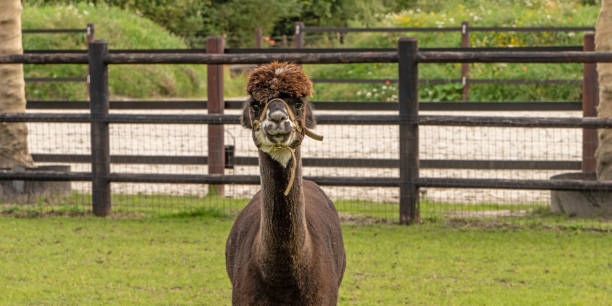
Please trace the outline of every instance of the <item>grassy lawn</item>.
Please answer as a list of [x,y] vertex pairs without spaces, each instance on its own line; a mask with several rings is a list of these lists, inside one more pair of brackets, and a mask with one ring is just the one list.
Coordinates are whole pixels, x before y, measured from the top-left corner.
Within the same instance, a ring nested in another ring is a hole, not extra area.
[[[433,222],[408,227],[384,224],[358,225],[344,223],[343,228],[347,258],[347,269],[341,289],[340,305],[453,304],[599,304],[612,299],[612,236],[608,233],[573,230],[548,230],[443,226]],[[208,210],[195,215],[168,214],[151,217],[119,217],[109,218],[49,216],[41,218],[0,217],[0,281],[3,285],[0,304],[179,304],[192,303],[210,305],[230,304],[231,289],[224,265],[224,243],[233,221],[231,217]]]
[[[466,223],[490,226],[508,225],[544,228],[555,228],[581,230],[598,230],[612,232],[612,218],[580,218],[550,213],[549,205],[544,203],[519,204],[475,203],[451,203],[420,200],[420,216],[424,223]],[[203,197],[187,195],[182,196],[158,194],[112,194],[112,212],[115,216],[130,217],[147,217],[168,215],[193,216],[205,215],[222,216],[235,216],[247,203],[249,199],[239,198],[207,196]],[[91,195],[75,192],[70,196],[51,204],[45,201],[32,205],[0,204],[0,216],[25,217],[31,218],[43,215],[60,215],[79,216],[91,214]],[[376,202],[361,200],[336,200],[335,204],[343,220],[351,221],[356,219],[360,223],[397,223],[399,219],[399,207],[397,202]]]

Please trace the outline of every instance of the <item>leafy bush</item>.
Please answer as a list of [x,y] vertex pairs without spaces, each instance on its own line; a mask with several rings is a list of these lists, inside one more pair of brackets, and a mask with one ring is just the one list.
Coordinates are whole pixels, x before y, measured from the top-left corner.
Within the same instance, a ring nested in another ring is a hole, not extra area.
[[415,4],[417,0],[271,0],[264,1],[258,0],[157,0],[153,1],[147,0],[24,0],[26,4],[41,5],[73,4],[90,2],[95,5],[107,5],[133,11],[142,16],[151,19],[171,32],[185,39],[191,47],[203,47],[207,36],[222,35],[226,37],[230,47],[253,47],[255,43],[253,34],[256,27],[261,27],[266,34],[271,36],[292,35],[294,21],[302,21],[308,26],[347,26],[351,20],[362,25],[373,25],[386,13],[400,10]]
[[[540,0],[501,0],[491,6],[489,1],[479,0],[464,1],[430,1],[430,6],[419,0],[420,6],[428,9],[412,9],[389,15],[377,26],[386,27],[440,27],[459,26],[462,21],[469,21],[471,26],[495,26],[518,27],[543,26],[594,26],[597,18],[599,6],[584,5],[581,1]],[[580,100],[582,91],[581,85],[529,85],[473,84],[470,89],[470,101]],[[499,64],[471,64],[470,78],[479,79],[531,79],[535,80],[558,79],[582,79],[582,64]],[[566,45],[583,45],[582,33],[568,33],[472,32],[470,38],[472,47],[488,47]],[[386,33],[350,34],[345,37],[345,47],[395,48],[399,37],[409,35],[417,38],[419,47],[460,47],[460,36],[459,32],[427,33]],[[333,65],[307,66],[307,70],[315,78],[354,78],[397,79],[397,64],[351,64],[341,66]],[[317,100],[396,100],[396,92],[389,90],[389,86],[381,84],[363,86],[357,85],[316,84],[315,91]],[[419,96],[421,100],[438,101],[460,100],[461,94],[461,84],[420,85]],[[419,77],[426,79],[459,79],[461,74],[461,64],[424,64],[419,66]]]

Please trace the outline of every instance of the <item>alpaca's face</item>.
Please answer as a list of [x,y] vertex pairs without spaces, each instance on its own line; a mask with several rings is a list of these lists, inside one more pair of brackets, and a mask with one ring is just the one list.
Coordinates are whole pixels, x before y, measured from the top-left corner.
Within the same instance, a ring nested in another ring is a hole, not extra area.
[[252,129],[252,134],[255,144],[259,149],[268,154],[282,165],[286,166],[291,157],[291,152],[285,148],[295,148],[300,145],[304,137],[303,129],[301,127],[313,128],[314,124],[314,120],[311,109],[307,102],[302,99],[286,97],[272,99],[263,103],[252,99],[247,100],[243,111],[242,122],[243,126]]

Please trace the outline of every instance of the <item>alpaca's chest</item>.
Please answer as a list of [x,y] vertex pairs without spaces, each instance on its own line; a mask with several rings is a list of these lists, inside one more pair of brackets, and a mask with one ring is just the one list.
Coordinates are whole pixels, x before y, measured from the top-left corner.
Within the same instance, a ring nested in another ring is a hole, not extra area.
[[289,273],[283,273],[268,275],[264,279],[261,273],[255,273],[250,275],[258,275],[253,279],[244,279],[244,282],[239,282],[235,284],[233,292],[234,296],[234,305],[335,305],[337,300],[337,292],[331,292],[329,289],[336,287],[332,284],[326,284],[330,279],[319,279],[315,277],[313,271],[301,271],[298,275],[294,276]]

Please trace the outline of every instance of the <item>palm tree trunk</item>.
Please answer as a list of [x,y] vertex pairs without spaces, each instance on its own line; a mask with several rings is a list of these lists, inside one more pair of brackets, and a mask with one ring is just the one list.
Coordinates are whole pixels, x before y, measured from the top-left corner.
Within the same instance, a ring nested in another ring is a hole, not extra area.
[[[25,123],[8,123],[0,122],[0,168],[25,167],[32,167],[34,163],[28,151],[27,142],[27,127]],[[26,104],[23,68],[22,64],[11,64],[9,65],[0,65],[0,112],[24,112]],[[20,0],[0,0],[0,54],[23,54],[21,31],[21,14],[22,8]]]

